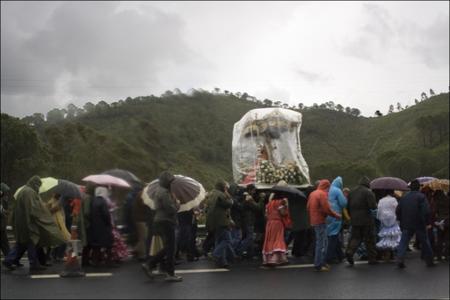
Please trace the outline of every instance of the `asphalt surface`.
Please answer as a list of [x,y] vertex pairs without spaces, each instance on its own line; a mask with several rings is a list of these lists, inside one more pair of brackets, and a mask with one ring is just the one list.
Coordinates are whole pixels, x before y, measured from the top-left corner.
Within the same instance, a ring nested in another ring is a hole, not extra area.
[[[183,272],[183,282],[175,283],[168,283],[159,278],[152,280],[145,276],[138,262],[131,260],[125,262],[118,268],[88,268],[84,270],[88,275],[96,275],[100,277],[68,278],[30,278],[27,267],[8,272],[2,265],[1,278],[1,299],[79,299],[83,298],[102,299],[140,299],[195,298],[199,299],[238,298],[272,299],[281,298],[328,298],[365,299],[370,298],[397,299],[401,298],[416,299],[449,299],[449,262],[442,262],[431,268],[427,268],[424,262],[420,260],[419,253],[409,253],[406,270],[399,270],[394,263],[383,263],[373,266],[362,263],[350,268],[347,263],[332,266],[331,272],[321,273],[315,272],[308,261],[291,261],[291,265],[278,269],[261,269],[259,262],[239,262],[232,266],[230,270],[217,269],[211,261],[202,258],[199,262],[186,263],[176,266],[177,271]],[[58,274],[64,267],[60,264],[51,267],[41,274]]]

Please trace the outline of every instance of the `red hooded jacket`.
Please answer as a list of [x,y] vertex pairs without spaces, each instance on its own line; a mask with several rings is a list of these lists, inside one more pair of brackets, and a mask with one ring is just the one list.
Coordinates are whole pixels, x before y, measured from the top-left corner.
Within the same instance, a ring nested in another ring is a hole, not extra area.
[[328,200],[328,190],[330,186],[329,180],[321,180],[316,190],[311,193],[308,198],[307,206],[308,214],[309,212],[310,223],[312,226],[316,225],[325,224],[325,220],[328,215],[332,216],[336,218],[340,218],[340,216],[331,210]]

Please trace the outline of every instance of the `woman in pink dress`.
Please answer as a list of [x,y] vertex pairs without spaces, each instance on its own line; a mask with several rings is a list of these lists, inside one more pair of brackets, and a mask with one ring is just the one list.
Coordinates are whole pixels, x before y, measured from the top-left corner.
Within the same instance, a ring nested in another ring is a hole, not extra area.
[[288,263],[287,256],[287,248],[284,236],[285,227],[289,223],[288,202],[286,198],[281,199],[272,199],[266,206],[266,217],[267,219],[265,237],[263,249],[263,265],[272,266],[282,265]]

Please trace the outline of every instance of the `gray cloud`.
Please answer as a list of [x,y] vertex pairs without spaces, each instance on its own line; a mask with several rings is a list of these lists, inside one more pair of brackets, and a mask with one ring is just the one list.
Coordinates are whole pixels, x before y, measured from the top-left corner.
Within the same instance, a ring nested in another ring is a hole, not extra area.
[[330,80],[328,79],[330,78],[326,76],[321,74],[309,71],[304,70],[299,68],[295,68],[294,72],[303,79],[310,83],[322,82]]
[[348,41],[346,41],[342,48],[342,52],[346,55],[352,56],[357,58],[374,62],[378,60],[383,56],[382,53],[388,49],[395,38],[395,31],[393,28],[392,20],[387,10],[375,4],[367,3],[363,5],[363,14],[367,22],[359,28],[357,34]]
[[[1,6],[1,111],[17,116],[29,115],[35,112],[46,112],[55,107],[63,107],[71,102],[82,107],[88,100],[95,103],[101,100],[110,102],[125,98],[159,93],[176,88],[187,91],[191,88],[211,89],[217,87],[235,92],[245,91],[262,99],[266,98],[295,103],[300,99],[307,105],[326,99],[340,99],[341,104],[359,108],[373,116],[374,105],[388,107],[393,98],[403,103],[419,95],[424,88],[431,87],[436,91],[448,89],[449,40],[448,2],[418,2],[372,3],[350,2],[344,4],[323,2],[177,2],[24,2],[2,1]],[[400,87],[409,93],[398,94],[394,88]]]
[[[400,48],[402,51],[413,54],[417,59],[431,68],[443,68],[448,67],[449,61],[449,18],[448,14],[442,13],[439,17],[435,19],[431,25],[423,27],[420,23],[409,21],[402,22],[394,20],[391,14],[384,8],[376,4],[367,3],[363,5],[363,14],[368,21],[359,28],[357,33],[351,39],[346,41],[341,50],[346,55],[372,62],[382,62],[388,57],[389,51],[395,48]],[[417,19],[420,20],[420,14]]]
[[434,69],[437,68],[448,68],[449,62],[449,53],[450,49],[449,44],[449,16],[444,14],[444,13],[434,20],[430,26],[423,28],[413,23],[405,24],[399,28],[400,34],[404,37],[401,41],[402,46],[410,51],[425,64],[429,67]]
[[[2,109],[12,114],[29,114],[36,111],[45,112],[59,104],[72,100],[81,104],[94,98],[124,97],[133,91],[149,94],[159,84],[158,72],[171,65],[182,65],[192,61],[196,62],[200,59],[186,44],[183,37],[183,21],[175,15],[149,8],[142,12],[131,10],[118,10],[119,2],[63,2],[55,5],[44,23],[36,28],[36,22],[29,14],[31,9],[21,9],[13,4],[2,5],[2,55],[1,59],[2,95]],[[15,17],[9,17],[10,9],[14,12]],[[58,99],[64,97],[72,99]]]

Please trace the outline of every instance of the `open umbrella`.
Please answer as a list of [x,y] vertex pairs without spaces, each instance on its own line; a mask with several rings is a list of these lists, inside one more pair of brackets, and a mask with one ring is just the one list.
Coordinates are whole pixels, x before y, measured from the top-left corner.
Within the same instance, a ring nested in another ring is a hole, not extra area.
[[306,199],[306,195],[301,191],[297,189],[287,186],[280,186],[276,185],[272,187],[271,190],[272,191],[276,193],[285,194],[289,197],[287,198],[299,198]]
[[371,181],[370,186],[371,189],[378,189],[393,190],[397,190],[404,191],[409,190],[407,183],[403,180],[399,178],[395,177],[381,177],[375,179]]
[[121,169],[112,169],[104,172],[101,174],[106,174],[114,176],[122,179],[128,182],[131,186],[138,187],[139,187],[143,185],[141,180],[134,174],[129,171]]
[[424,187],[428,186],[429,187],[433,190],[441,190],[447,192],[449,191],[449,180],[447,179],[437,179],[433,180],[424,184]]
[[90,182],[100,185],[113,186],[129,188],[132,187],[126,181],[120,178],[106,174],[98,174],[94,175],[90,175],[82,179],[83,181]]
[[44,177],[46,178],[41,178],[41,185],[39,189],[39,193],[44,193],[48,191],[58,185],[58,179],[51,177]]
[[[81,196],[80,190],[77,184],[74,183],[67,180],[52,178],[54,177],[48,177],[44,178],[40,178],[42,183],[39,189],[39,194],[43,195],[43,197],[48,196],[52,194],[59,194],[63,197],[72,198],[80,198]],[[20,186],[16,191],[13,198],[17,198],[17,196],[24,186]]]
[[81,198],[81,194],[80,189],[78,185],[70,181],[61,179],[58,179],[58,184],[52,188],[47,191],[46,194],[49,193],[59,194],[64,197],[69,198]]
[[8,192],[10,189],[8,185],[2,182],[1,181],[0,187],[0,191],[1,189],[2,194]]
[[425,176],[423,177],[419,177],[415,179],[418,180],[420,184],[424,184],[433,180],[438,179],[434,177]]
[[[189,177],[181,175],[175,175],[175,179],[171,182],[171,191],[174,195],[181,203],[180,207],[179,212],[187,211],[198,206],[204,200],[206,196],[206,192],[203,187],[201,183]],[[142,196],[143,202],[147,205],[152,209],[155,209],[154,197],[159,185],[159,181],[160,180],[156,179],[146,186],[143,191]]]

